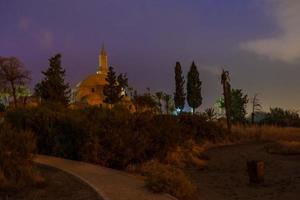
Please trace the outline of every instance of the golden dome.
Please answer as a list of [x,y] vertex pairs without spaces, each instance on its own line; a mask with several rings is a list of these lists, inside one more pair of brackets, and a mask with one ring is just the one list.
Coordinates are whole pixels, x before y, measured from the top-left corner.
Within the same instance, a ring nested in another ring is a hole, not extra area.
[[105,79],[106,79],[106,74],[100,73],[96,74],[92,74],[90,75],[86,78],[80,83],[79,87],[88,87],[98,85],[102,85],[102,86],[106,84],[107,83]]
[[76,101],[79,102],[83,102],[87,103],[91,105],[97,105],[102,104],[104,99],[103,90],[104,85],[107,83],[105,79],[106,78],[106,74],[102,73],[97,73],[99,74],[94,74],[90,75],[78,84],[76,88]]

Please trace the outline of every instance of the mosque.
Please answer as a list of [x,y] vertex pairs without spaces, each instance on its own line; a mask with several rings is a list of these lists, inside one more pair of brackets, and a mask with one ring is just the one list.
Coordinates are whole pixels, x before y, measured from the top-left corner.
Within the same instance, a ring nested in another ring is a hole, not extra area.
[[[104,101],[105,97],[103,93],[103,89],[107,82],[105,81],[108,71],[108,56],[105,49],[103,44],[99,57],[99,62],[98,69],[95,73],[88,76],[76,85],[72,92],[72,99],[73,103],[77,104],[96,105],[105,105]],[[125,97],[123,101],[130,101],[129,97]]]

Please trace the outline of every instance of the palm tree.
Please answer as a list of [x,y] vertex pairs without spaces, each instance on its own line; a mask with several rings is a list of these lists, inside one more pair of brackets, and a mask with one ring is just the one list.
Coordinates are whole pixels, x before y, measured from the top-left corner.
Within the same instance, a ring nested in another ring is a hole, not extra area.
[[230,115],[231,109],[231,86],[229,82],[230,81],[229,72],[230,71],[225,71],[223,68],[221,76],[221,83],[223,86],[223,92],[224,100],[225,110],[227,125],[228,133],[231,133],[231,122],[230,118],[231,114]]

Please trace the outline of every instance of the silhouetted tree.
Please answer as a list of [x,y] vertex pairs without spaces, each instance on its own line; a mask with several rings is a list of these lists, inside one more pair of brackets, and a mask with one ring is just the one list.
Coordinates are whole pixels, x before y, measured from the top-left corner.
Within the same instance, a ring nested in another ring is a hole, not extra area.
[[[246,108],[248,101],[248,97],[245,93],[244,95],[241,89],[232,89],[230,93],[230,115],[229,117],[230,121],[244,123],[246,122]],[[226,111],[226,104],[222,104],[221,106],[223,106],[220,108],[225,108]],[[227,119],[227,116],[226,117]]]
[[56,55],[50,58],[49,61],[49,66],[47,70],[41,73],[45,76],[43,80],[35,86],[35,93],[41,98],[42,102],[47,103],[56,103],[66,105],[69,103],[70,93],[70,88],[68,83],[65,83],[65,69],[62,68],[61,63],[61,54],[56,54]]
[[122,73],[117,76],[116,77],[116,73],[113,68],[114,67],[109,67],[109,69],[105,81],[106,79],[107,84],[105,85],[103,89],[103,93],[105,97],[104,102],[110,105],[115,104],[121,101],[124,96],[127,96],[126,91],[128,87],[128,79],[126,75],[127,74],[122,74]]
[[202,103],[201,88],[201,84],[202,84],[199,78],[199,74],[196,66],[194,62],[193,62],[191,66],[189,73],[188,71],[187,84],[187,100],[188,104],[192,109],[193,115],[194,113],[196,108],[198,108]]
[[223,87],[223,91],[224,101],[225,110],[227,125],[228,133],[231,133],[231,113],[231,97],[230,93],[231,91],[231,87],[229,82],[230,80],[229,76],[229,72],[224,70],[222,70],[221,79],[221,83]]
[[244,95],[241,89],[232,89],[231,92],[231,117],[232,121],[236,122],[245,123],[246,119],[246,113],[247,115],[246,108],[248,101],[248,97],[245,93]]
[[24,86],[30,79],[30,72],[25,69],[24,66],[17,58],[13,57],[3,58],[5,57],[0,57],[0,85],[2,89],[6,88],[13,97],[15,107],[17,107],[17,88],[21,86]]
[[119,100],[119,96],[121,92],[120,88],[118,85],[116,74],[113,68],[114,67],[109,67],[109,68],[106,79],[105,79],[107,82],[108,83],[104,86],[103,93],[105,97],[104,102],[111,105],[117,103]]
[[251,121],[252,125],[254,123],[255,113],[261,110],[262,107],[260,103],[258,98],[258,94],[254,94],[254,95],[251,102],[252,104],[252,110],[251,117]]
[[179,62],[176,62],[175,71],[175,85],[174,100],[175,108],[179,110],[180,114],[181,113],[185,105],[185,95],[186,95],[184,91],[184,86],[185,82],[184,78],[182,74],[182,71],[181,66]]

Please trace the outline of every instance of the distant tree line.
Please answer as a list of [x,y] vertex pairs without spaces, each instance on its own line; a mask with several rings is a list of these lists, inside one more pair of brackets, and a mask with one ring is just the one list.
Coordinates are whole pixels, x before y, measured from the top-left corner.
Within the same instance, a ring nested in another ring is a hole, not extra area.
[[282,108],[276,107],[274,108],[270,108],[270,111],[268,112],[260,112],[259,111],[258,116],[260,116],[260,119],[257,119],[256,123],[261,124],[267,124],[271,125],[287,127],[289,126],[296,127],[300,127],[300,118],[298,112],[293,110],[287,110]]
[[[129,87],[126,74],[117,74],[112,66],[109,69],[106,79],[107,84],[104,86],[103,93],[105,97],[104,102],[111,106],[120,102],[129,92],[131,97],[131,101],[137,112],[142,112],[147,111],[160,114],[170,114],[175,111],[179,114],[183,113],[186,103],[191,109],[193,114],[196,113],[196,109],[200,107],[202,103],[202,93],[201,95],[202,84],[196,64],[193,61],[187,74],[187,82],[185,79],[180,62],[176,62],[174,69],[175,89],[173,95],[160,91],[151,94],[149,87],[146,93],[140,94]],[[244,94],[243,89],[232,89],[230,83],[229,71],[223,70],[221,74],[221,83],[223,87],[223,97],[219,99],[218,107],[225,110],[225,114],[229,131],[232,123],[240,123],[244,124],[248,123],[269,124],[281,126],[300,126],[300,121],[298,112],[290,110],[285,110],[281,108],[270,108],[270,112],[261,112],[262,107],[257,93],[251,100],[251,109],[250,118],[247,118],[247,111],[246,107],[249,102],[248,94]],[[70,96],[71,90],[69,84],[65,82],[66,71],[61,64],[62,55],[57,54],[49,59],[49,67],[42,73],[44,77],[34,88],[35,94],[40,100],[42,104],[55,104],[68,105],[70,101]],[[0,98],[3,99],[8,96],[12,96],[14,108],[18,106],[20,98],[25,105],[27,97],[31,95],[27,85],[31,78],[30,73],[18,59],[14,57],[0,57]],[[217,113],[214,108],[208,108],[201,114],[209,120],[217,120]],[[5,109],[4,105],[0,101],[0,112]]]

